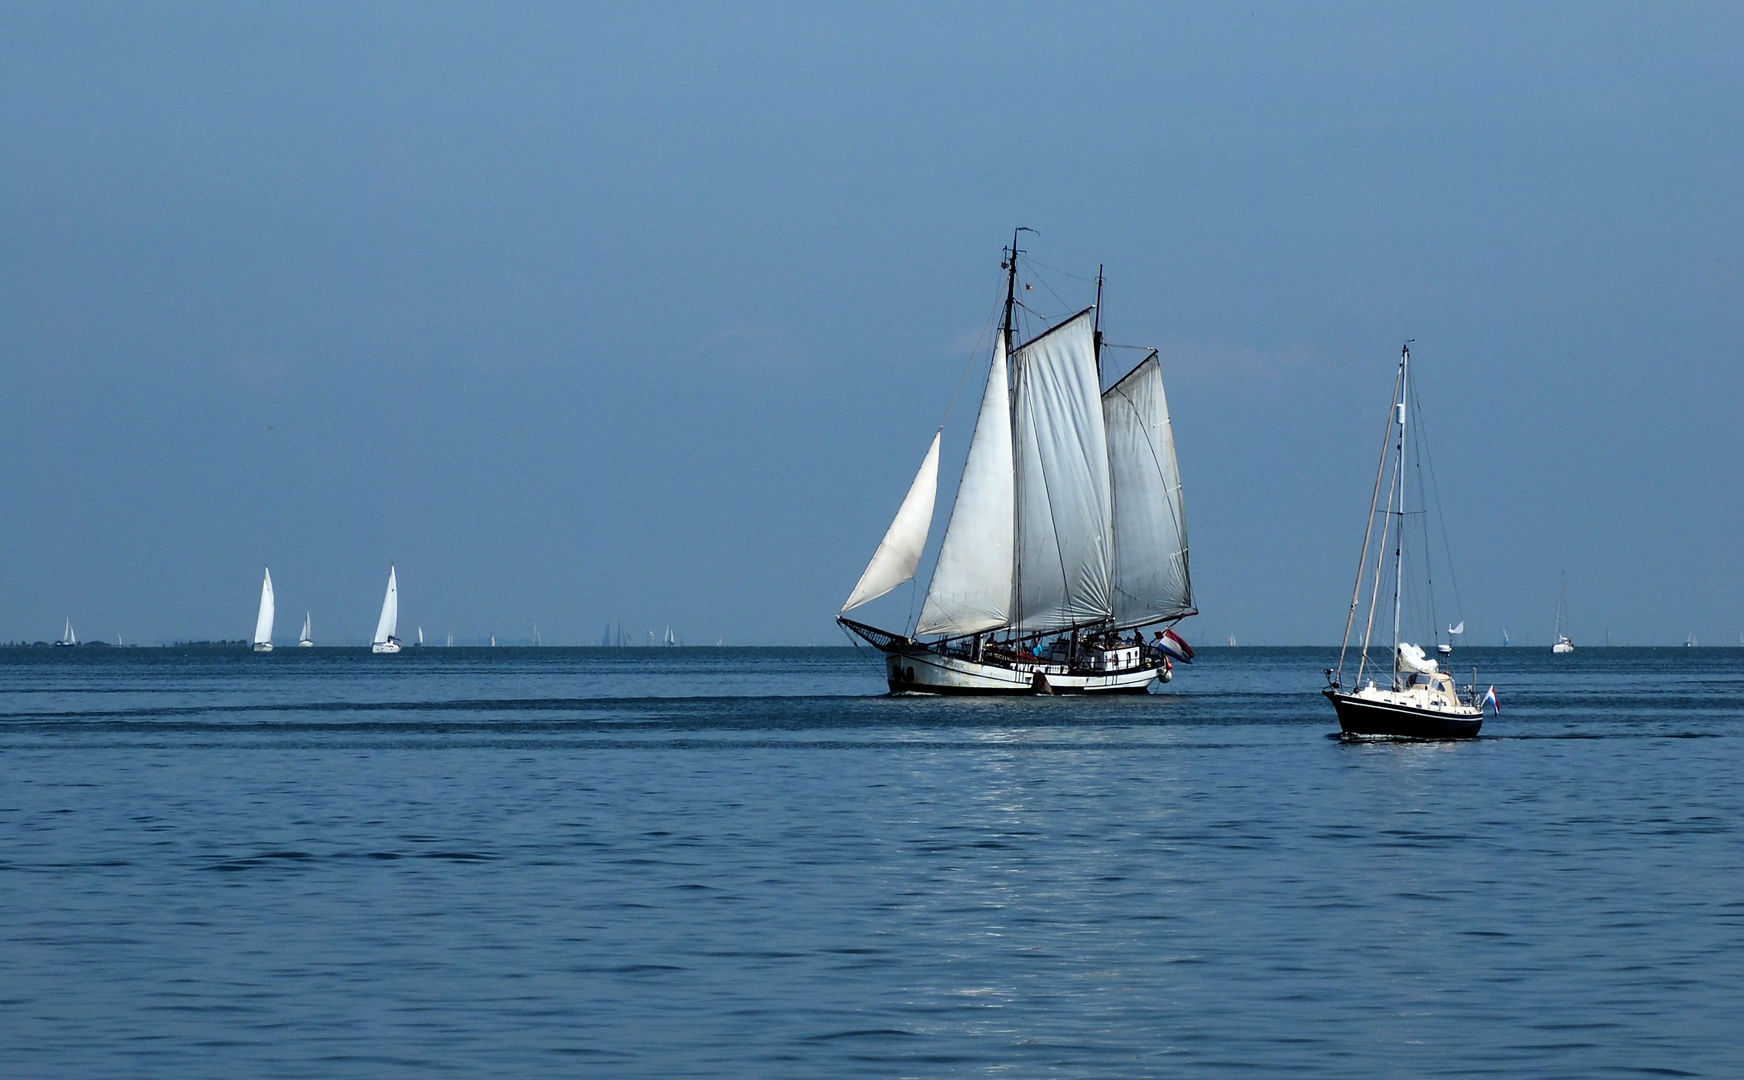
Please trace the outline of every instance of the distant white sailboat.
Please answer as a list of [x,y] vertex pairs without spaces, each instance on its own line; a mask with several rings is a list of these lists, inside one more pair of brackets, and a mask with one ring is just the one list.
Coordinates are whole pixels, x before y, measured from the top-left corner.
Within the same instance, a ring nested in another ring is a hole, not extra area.
[[78,644],[75,633],[69,618],[66,621],[62,638],[53,644],[57,647],[72,647]]
[[271,638],[275,612],[274,592],[270,576],[270,568],[266,568],[264,572],[263,583],[253,640],[253,651],[259,653],[271,652],[273,648]]
[[424,645],[424,637],[421,626],[419,626],[417,631],[418,637],[418,645],[420,646]]
[[311,633],[311,623],[310,614],[306,612],[305,620],[298,643],[299,647],[312,647],[313,643]]
[[397,630],[398,607],[396,573],[395,568],[391,566],[389,580],[380,617],[372,643],[372,653],[389,654],[401,652],[402,645],[396,636]]
[[1561,579],[1561,584],[1559,588],[1559,599],[1554,637],[1553,654],[1567,654],[1575,650],[1572,640],[1566,633],[1566,573],[1564,572]]

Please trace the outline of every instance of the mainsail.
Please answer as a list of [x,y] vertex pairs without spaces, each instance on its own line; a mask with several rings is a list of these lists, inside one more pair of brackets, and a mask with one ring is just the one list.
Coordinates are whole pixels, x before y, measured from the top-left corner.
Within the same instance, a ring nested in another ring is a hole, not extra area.
[[1013,425],[1016,502],[1015,582],[1012,625],[1023,631],[1045,631],[1105,621],[1113,616],[1111,503],[1108,458],[1093,337],[1092,309],[1087,309],[1016,350],[1014,357]]
[[1114,555],[1113,617],[1118,630],[1182,617],[1193,612],[1182,492],[1160,364],[1155,352],[1102,396],[1112,496]]
[[270,643],[275,612],[273,587],[270,576],[270,569],[265,569],[262,590],[253,641],[256,645]]
[[395,569],[390,566],[390,576],[381,613],[372,644],[383,644],[396,636],[398,608]]
[[851,595],[841,609],[843,613],[879,597],[912,578],[926,543],[936,496],[940,434],[936,434],[900,508]]
[[1010,618],[1014,532],[1014,485],[1010,406],[1005,345],[1002,334],[997,342],[968,455],[916,632],[920,634],[970,634],[1005,626]]

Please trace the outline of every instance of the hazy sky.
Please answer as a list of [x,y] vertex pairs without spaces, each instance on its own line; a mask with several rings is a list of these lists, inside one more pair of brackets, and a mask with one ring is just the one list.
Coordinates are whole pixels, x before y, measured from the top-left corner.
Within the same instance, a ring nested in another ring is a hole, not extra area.
[[[1576,641],[1735,643],[1744,624],[1744,186],[1744,8],[1736,5],[1056,5],[682,6],[40,4],[0,5],[0,638],[52,639],[70,615],[83,636],[138,641],[248,635],[263,563],[272,566],[286,641],[309,609],[323,641],[367,639],[391,562],[398,565],[403,630],[594,644],[608,619],[710,643],[839,643],[832,620],[898,504],[995,304],[1000,248],[1020,223],[1065,305],[1090,302],[1079,276],[1108,265],[1104,326],[1112,340],[1162,347],[1185,486],[1199,616],[1182,627],[1189,639],[1304,644],[1338,639],[1399,341],[1414,345],[1471,642],[1547,643],[1564,568]],[[979,367],[949,418],[934,548],[973,421]]]

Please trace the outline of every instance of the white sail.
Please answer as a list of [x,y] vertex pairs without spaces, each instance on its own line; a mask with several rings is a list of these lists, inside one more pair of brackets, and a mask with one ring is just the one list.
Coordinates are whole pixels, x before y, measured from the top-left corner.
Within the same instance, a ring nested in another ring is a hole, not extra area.
[[306,612],[305,622],[300,635],[299,641],[299,645],[312,645],[311,628],[311,621],[310,614]]
[[883,595],[912,577],[923,551],[929,530],[936,496],[940,435],[936,434],[903,502],[879,546],[841,611],[845,612]]
[[259,645],[271,644],[272,640],[273,608],[272,573],[269,568],[260,584],[260,613],[254,617],[254,644]]
[[1103,395],[1102,404],[1108,446],[1114,545],[1114,615],[1117,629],[1140,626],[1186,615],[1193,610],[1182,492],[1160,364],[1155,353]]
[[996,345],[973,438],[916,632],[920,634],[969,634],[1005,626],[1010,616],[1014,530],[1014,485],[1007,357],[1002,337]]
[[1014,360],[1014,450],[1016,501],[1014,624],[1022,630],[1050,630],[1112,618],[1112,546],[1108,454],[1095,360],[1091,311],[1087,310],[1017,350]]
[[394,638],[397,632],[397,620],[398,612],[396,576],[394,567],[390,567],[390,576],[378,624],[373,640],[374,645],[384,643]]

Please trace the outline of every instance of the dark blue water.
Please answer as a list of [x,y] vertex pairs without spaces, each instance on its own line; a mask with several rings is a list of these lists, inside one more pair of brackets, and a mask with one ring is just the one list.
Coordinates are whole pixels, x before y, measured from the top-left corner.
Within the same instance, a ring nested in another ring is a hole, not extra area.
[[1162,694],[1127,700],[976,701],[884,698],[876,661],[848,650],[414,650],[396,658],[325,649],[249,653],[0,649],[0,1076],[18,1077],[738,1076],[1736,1076],[1744,1072],[1743,650],[1468,650],[1505,709],[1472,744],[1344,744],[1317,689],[1326,650],[1212,649]]

